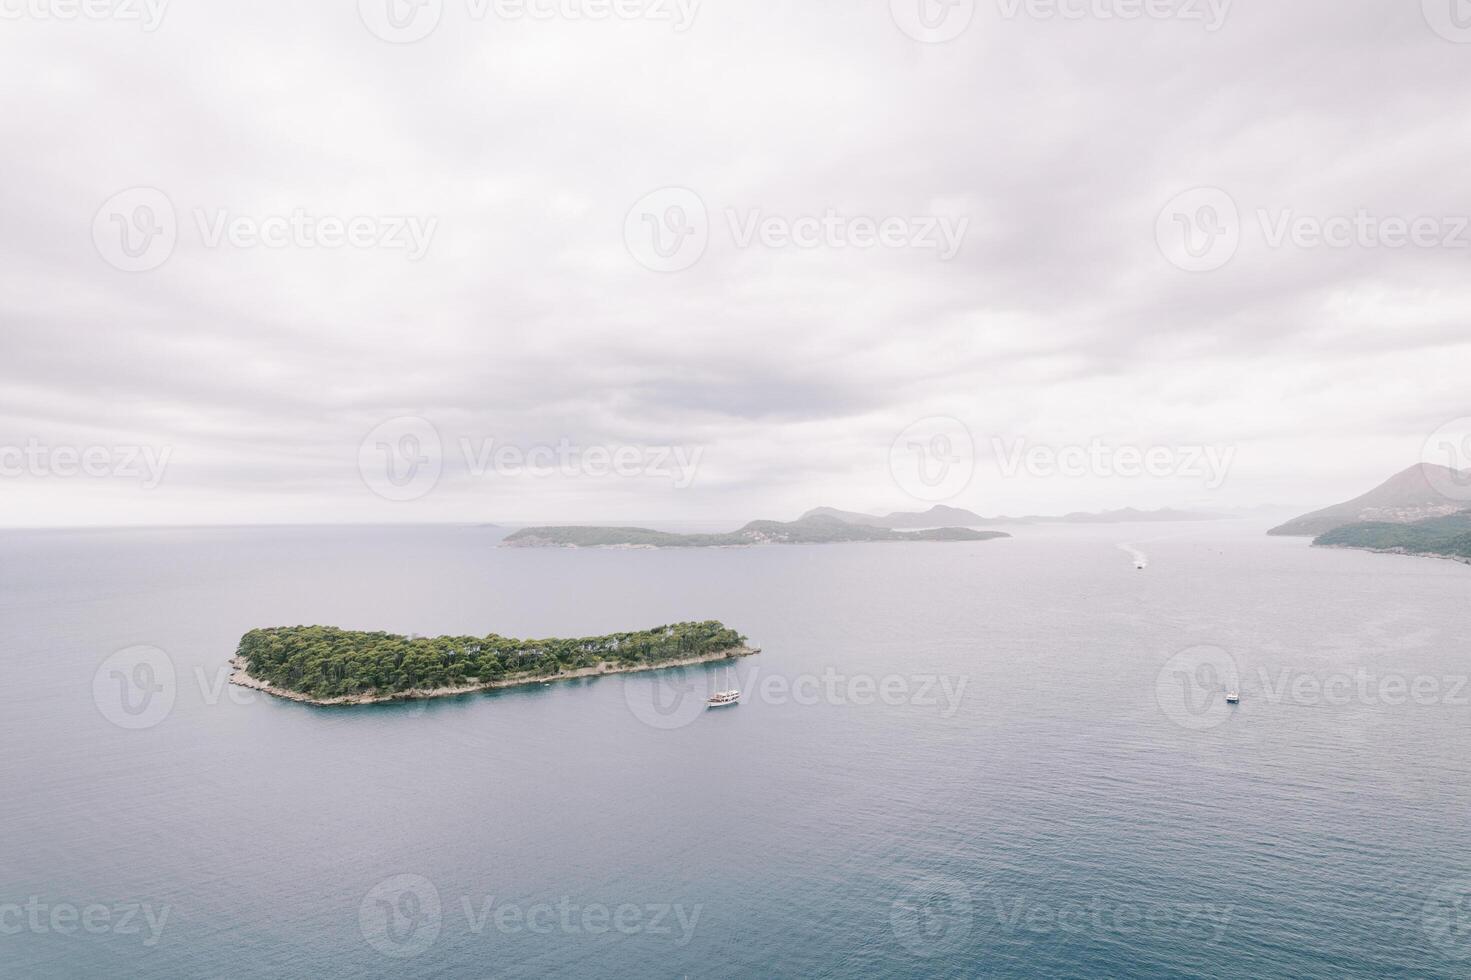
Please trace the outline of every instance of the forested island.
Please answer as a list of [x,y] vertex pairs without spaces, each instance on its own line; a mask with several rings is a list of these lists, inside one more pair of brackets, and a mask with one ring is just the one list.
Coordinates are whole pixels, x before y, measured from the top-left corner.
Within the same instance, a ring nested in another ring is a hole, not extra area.
[[1313,542],[1317,546],[1354,548],[1382,552],[1445,558],[1471,563],[1471,511],[1463,511],[1455,514],[1407,523],[1377,522],[1358,522],[1339,527],[1318,536]]
[[641,631],[571,639],[518,639],[491,634],[483,637],[464,636],[412,637],[380,632],[362,632],[322,626],[302,626],[253,629],[242,637],[233,665],[237,670],[231,682],[295,700],[319,704],[357,704],[388,700],[442,696],[543,681],[650,669],[738,657],[760,652],[747,646],[745,637],[716,621],[678,623]]
[[898,531],[886,528],[853,524],[829,516],[810,515],[791,522],[764,520],[753,521],[736,531],[723,533],[681,534],[636,527],[559,526],[525,528],[506,537],[502,543],[509,547],[721,547],[767,544],[808,544],[885,541],[933,541],[937,542],[980,541],[1011,537],[1003,532],[974,530],[960,527],[944,527],[913,531]]

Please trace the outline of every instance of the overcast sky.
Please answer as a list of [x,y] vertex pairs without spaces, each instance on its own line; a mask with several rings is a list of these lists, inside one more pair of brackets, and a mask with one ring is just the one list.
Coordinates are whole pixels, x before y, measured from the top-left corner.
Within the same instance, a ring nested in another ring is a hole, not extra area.
[[[1471,410],[1471,101],[1471,19],[1446,0],[1217,0],[1063,0],[1063,4],[918,0],[606,0],[506,0],[182,2],[99,0],[74,20],[65,0],[0,1],[0,524],[787,518],[818,504],[879,511],[951,503],[994,515],[1135,506],[1323,505],[1357,493],[1420,459]],[[1132,464],[1153,449],[1152,476]]]

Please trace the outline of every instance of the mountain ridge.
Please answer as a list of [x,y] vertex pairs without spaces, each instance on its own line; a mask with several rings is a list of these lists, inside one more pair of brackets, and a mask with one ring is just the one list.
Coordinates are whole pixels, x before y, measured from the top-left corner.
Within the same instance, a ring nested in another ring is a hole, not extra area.
[[895,511],[887,515],[872,515],[823,506],[814,508],[802,514],[797,520],[806,520],[812,518],[833,518],[853,525],[894,529],[940,527],[973,527],[999,523],[997,520],[985,518],[970,510],[942,505],[936,505],[924,512]]
[[[1418,463],[1396,474],[1366,493],[1347,501],[1299,516],[1268,531],[1269,536],[1318,536],[1346,525],[1364,523],[1408,524],[1427,519],[1447,516],[1471,507],[1471,470],[1459,471],[1435,464]],[[1466,499],[1456,499],[1445,492],[1446,487],[1465,488]]]

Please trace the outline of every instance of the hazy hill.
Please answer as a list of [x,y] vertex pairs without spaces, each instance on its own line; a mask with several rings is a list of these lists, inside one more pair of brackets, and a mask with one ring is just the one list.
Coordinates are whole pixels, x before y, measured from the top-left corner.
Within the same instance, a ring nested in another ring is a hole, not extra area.
[[1224,515],[1166,508],[1150,511],[1129,508],[1095,513],[1076,512],[1061,516],[985,517],[967,509],[938,505],[925,512],[896,512],[881,516],[841,510],[829,507],[818,507],[803,514],[801,520],[816,517],[828,517],[859,526],[887,528],[923,528],[992,526],[1006,524],[1056,523],[1108,523],[1192,521],[1223,519]]
[[816,517],[833,518],[852,525],[894,529],[913,528],[968,527],[983,526],[999,522],[985,518],[969,510],[937,504],[925,512],[895,512],[882,516],[871,515],[828,507],[818,507],[803,514],[799,520],[805,520]]
[[1448,498],[1441,488],[1456,486],[1471,488],[1471,471],[1459,472],[1443,466],[1422,463],[1408,468],[1360,497],[1298,517],[1267,532],[1273,535],[1316,536],[1345,525],[1364,522],[1403,524],[1450,515],[1467,508],[1471,501]]
[[1224,519],[1225,515],[1206,512],[1185,511],[1168,508],[1146,511],[1130,507],[1096,513],[1074,512],[1059,518],[1032,517],[1026,520],[1042,522],[1077,523],[1176,522],[1215,520]]
[[708,534],[678,534],[642,528],[569,526],[524,528],[506,537],[501,544],[512,547],[714,547],[765,544],[808,544],[873,541],[979,541],[1009,537],[1005,533],[953,527],[914,531],[903,531],[853,524],[825,515],[816,515],[789,522],[754,520],[735,532]]

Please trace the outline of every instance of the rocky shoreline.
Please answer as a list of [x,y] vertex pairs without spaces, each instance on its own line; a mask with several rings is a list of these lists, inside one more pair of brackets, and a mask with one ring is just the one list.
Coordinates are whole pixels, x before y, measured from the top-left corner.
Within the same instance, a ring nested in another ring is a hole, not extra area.
[[1354,550],[1380,554],[1388,554],[1411,557],[1418,557],[1448,560],[1464,564],[1471,565],[1471,558],[1455,555],[1416,551],[1403,548],[1376,548],[1342,544],[1322,544],[1314,547],[1342,550]]
[[382,694],[361,694],[322,698],[279,687],[249,674],[244,658],[236,656],[229,661],[232,671],[230,683],[292,701],[319,706],[342,706],[429,699],[462,695],[503,688],[549,683],[566,680],[695,665],[760,654],[761,649],[742,646],[694,657],[624,666],[605,662],[592,667],[582,668],[553,675],[529,675],[448,687],[412,690]]

